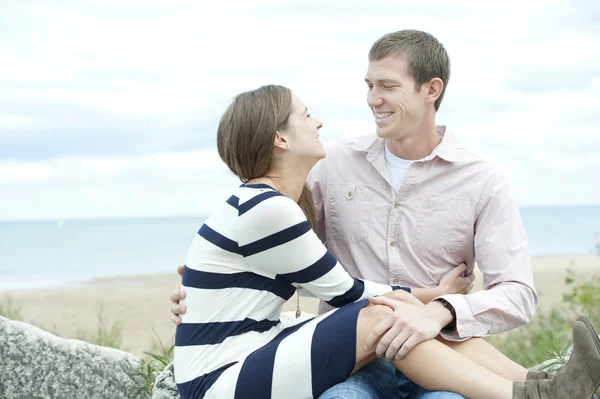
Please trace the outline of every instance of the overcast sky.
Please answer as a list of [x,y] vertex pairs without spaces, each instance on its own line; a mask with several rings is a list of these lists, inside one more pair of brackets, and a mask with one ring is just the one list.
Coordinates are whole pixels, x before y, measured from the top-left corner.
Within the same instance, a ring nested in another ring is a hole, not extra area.
[[600,3],[596,0],[556,1],[551,0],[486,2],[461,0],[228,1],[164,1],[155,0],[51,1],[1,0],[0,5],[0,219],[34,219],[83,217],[205,215],[239,183],[222,164],[215,150],[217,120],[236,93],[269,83],[283,84],[295,90],[314,116],[323,121],[322,138],[327,142],[374,132],[374,123],[366,102],[365,74],[369,47],[382,34],[401,29],[420,29],[434,34],[448,50],[452,63],[451,79],[437,119],[451,130],[465,147],[497,163],[507,174],[519,205],[600,204]]

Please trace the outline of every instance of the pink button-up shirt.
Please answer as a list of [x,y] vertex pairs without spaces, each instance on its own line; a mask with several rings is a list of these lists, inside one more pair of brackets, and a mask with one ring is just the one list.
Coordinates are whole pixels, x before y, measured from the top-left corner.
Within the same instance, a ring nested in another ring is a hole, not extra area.
[[[343,141],[327,147],[327,157],[318,163],[309,176],[317,213],[317,233],[328,248],[351,275],[381,283],[414,287],[435,287],[445,274],[462,262],[466,263],[470,273],[476,262],[483,275],[484,290],[466,295],[448,295],[442,296],[453,305],[457,315],[457,332],[441,334],[448,340],[462,340],[475,336],[485,336],[509,330],[529,322],[537,309],[538,298],[534,287],[526,234],[516,205],[511,195],[507,181],[496,167],[461,147],[443,125],[437,129],[443,139],[430,155],[411,164],[399,192],[394,191],[384,157],[384,140],[372,135]],[[320,312],[327,310],[327,304],[321,303]]]

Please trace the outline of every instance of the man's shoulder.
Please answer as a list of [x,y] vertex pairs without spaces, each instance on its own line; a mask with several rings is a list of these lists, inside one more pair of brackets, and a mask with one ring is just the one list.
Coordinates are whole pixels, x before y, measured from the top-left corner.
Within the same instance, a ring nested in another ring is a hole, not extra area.
[[456,172],[473,177],[473,181],[477,181],[483,193],[492,192],[501,188],[505,188],[510,187],[509,178],[504,167],[497,162],[458,144],[456,150],[460,157],[459,168]]
[[460,158],[460,164],[464,167],[477,169],[483,176],[493,177],[497,177],[503,173],[502,169],[497,162],[486,158],[486,157],[464,146],[457,144],[456,151]]

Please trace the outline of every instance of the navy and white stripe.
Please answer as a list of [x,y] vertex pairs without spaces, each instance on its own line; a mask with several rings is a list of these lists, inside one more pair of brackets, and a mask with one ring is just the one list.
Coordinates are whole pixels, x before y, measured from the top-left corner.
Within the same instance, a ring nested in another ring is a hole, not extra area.
[[[326,327],[321,324],[330,314],[284,331],[278,321],[283,304],[292,297],[298,285],[334,306],[339,307],[390,291],[392,287],[351,278],[326,249],[311,229],[303,213],[296,203],[265,185],[243,185],[201,227],[193,241],[187,257],[182,284],[188,296],[181,303],[187,306],[187,312],[182,317],[182,324],[177,327],[175,343],[175,378],[183,398],[198,398],[207,397],[230,398],[239,397],[241,389],[245,389],[258,378],[254,369],[260,366],[270,383],[262,388],[268,391],[266,397],[295,397],[286,390],[300,388],[286,384],[290,378],[305,381],[306,386],[294,394],[304,398],[303,390],[312,394],[328,384],[326,380],[316,383],[315,354],[310,350],[328,344],[320,342],[314,346],[312,340],[326,338],[326,332],[315,334]],[[292,375],[283,370],[290,356],[295,356],[294,362],[299,362]],[[354,324],[350,311],[343,310],[348,326]]]

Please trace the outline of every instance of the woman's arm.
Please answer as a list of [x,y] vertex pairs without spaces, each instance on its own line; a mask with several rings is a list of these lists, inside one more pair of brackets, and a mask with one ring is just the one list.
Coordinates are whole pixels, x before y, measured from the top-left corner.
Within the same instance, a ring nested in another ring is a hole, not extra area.
[[[473,282],[475,278],[474,273],[472,273],[465,277],[461,277],[467,267],[465,263],[462,263],[443,276],[438,286],[431,288],[411,288],[411,293],[423,303],[426,304],[442,295],[453,294],[467,294],[473,287]],[[384,295],[394,299],[400,299],[395,292],[391,292]]]
[[311,229],[302,211],[294,201],[283,196],[269,197],[238,218],[237,235],[237,243],[249,269],[254,273],[276,280],[285,281],[302,287],[332,306],[336,307],[401,288],[351,277],[327,249]]

